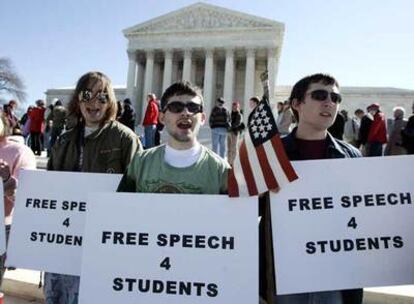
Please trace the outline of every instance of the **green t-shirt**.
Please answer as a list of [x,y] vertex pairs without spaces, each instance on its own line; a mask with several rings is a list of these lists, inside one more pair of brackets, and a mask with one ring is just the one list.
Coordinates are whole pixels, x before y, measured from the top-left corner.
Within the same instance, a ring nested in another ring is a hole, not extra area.
[[170,193],[209,194],[219,194],[226,193],[227,189],[227,172],[229,168],[228,163],[206,147],[201,146],[202,150],[199,158],[193,165],[183,168],[177,168],[170,165],[164,161],[165,145],[143,151],[137,153],[129,166],[128,170],[124,175],[118,188],[119,192]]

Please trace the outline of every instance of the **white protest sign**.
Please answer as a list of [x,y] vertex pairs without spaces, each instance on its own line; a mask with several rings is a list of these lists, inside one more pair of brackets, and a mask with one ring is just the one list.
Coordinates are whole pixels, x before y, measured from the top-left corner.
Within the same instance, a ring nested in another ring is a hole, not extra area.
[[0,210],[0,219],[3,219],[3,223],[0,226],[0,255],[5,253],[6,249],[6,239],[4,221],[5,216],[4,213],[4,199],[3,182],[2,185],[0,188],[0,195],[1,199]]
[[80,275],[83,235],[87,208],[87,196],[89,191],[115,191],[122,175],[108,174],[63,172],[51,171],[31,171],[27,170],[20,173],[19,182],[19,188],[17,192],[13,223],[8,248],[7,265],[22,268],[74,275]]
[[148,304],[187,303],[195,304],[202,303],[258,303],[258,233],[257,218],[258,214],[257,197],[249,198],[231,199],[224,195],[157,194],[125,193],[96,193],[89,196],[89,209],[85,231],[85,244],[83,252],[80,294],[80,303],[144,303]]
[[299,178],[276,194],[271,194],[271,206],[277,288],[278,294],[285,294],[365,287],[410,284],[414,283],[414,185],[413,180],[414,156],[402,156],[398,157],[385,157],[321,160],[294,162],[294,166]]

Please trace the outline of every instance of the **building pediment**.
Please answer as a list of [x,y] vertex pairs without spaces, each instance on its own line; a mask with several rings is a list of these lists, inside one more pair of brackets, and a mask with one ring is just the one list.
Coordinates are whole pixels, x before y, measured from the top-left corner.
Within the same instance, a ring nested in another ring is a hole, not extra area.
[[213,5],[202,3],[197,3],[167,14],[129,28],[123,31],[124,35],[127,37],[143,34],[165,33],[172,32],[189,32],[202,30],[204,32],[211,30],[212,31],[251,29],[261,29],[265,28],[274,29],[283,29],[284,25],[281,23],[251,15],[246,14]]

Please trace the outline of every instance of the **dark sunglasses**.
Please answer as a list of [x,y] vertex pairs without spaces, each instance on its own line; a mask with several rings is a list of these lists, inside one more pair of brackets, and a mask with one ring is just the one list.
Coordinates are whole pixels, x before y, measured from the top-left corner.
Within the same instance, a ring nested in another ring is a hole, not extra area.
[[189,101],[191,102],[172,101],[167,104],[164,108],[163,112],[165,112],[168,110],[173,113],[181,113],[184,109],[185,107],[191,113],[195,114],[199,113],[203,111],[203,106],[200,104],[196,103]]
[[104,104],[108,102],[109,100],[108,94],[106,92],[102,91],[96,93],[95,96],[93,96],[92,91],[87,89],[83,90],[79,93],[79,100],[82,102],[88,103],[95,99],[97,99],[100,103]]
[[332,92],[329,92],[325,90],[315,90],[309,93],[312,99],[319,101],[326,101],[329,95],[332,102],[339,104],[342,100],[342,96],[340,94]]

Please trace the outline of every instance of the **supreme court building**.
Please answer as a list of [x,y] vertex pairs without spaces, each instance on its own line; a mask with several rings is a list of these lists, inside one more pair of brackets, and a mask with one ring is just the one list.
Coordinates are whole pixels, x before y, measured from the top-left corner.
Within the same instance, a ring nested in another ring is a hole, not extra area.
[[[248,100],[253,96],[259,96],[263,94],[259,75],[267,69],[269,74],[271,103],[285,100],[290,94],[290,86],[276,86],[276,82],[285,29],[284,24],[279,22],[204,3],[197,3],[126,29],[122,32],[128,41],[127,51],[128,67],[126,78],[126,86],[115,86],[115,93],[118,99],[130,98],[134,103],[137,114],[137,123],[141,124],[146,105],[146,94],[153,92],[160,98],[164,90],[172,83],[181,80],[188,80],[202,88],[205,101],[205,110],[208,115],[217,98],[223,96],[229,109],[232,101],[239,101],[244,109],[244,114],[248,114]],[[341,87],[344,103],[340,106],[352,112],[357,108],[365,109],[371,103],[378,102],[382,105],[384,112],[389,116],[394,105],[402,105],[409,111],[414,97],[414,91],[394,88]],[[46,91],[46,100],[49,105],[55,97],[67,103],[74,88],[70,88],[50,89]]]
[[137,111],[142,113],[147,102],[141,103],[149,92],[154,92],[158,97],[172,83],[181,80],[188,80],[202,88],[208,114],[216,99],[222,97],[229,102],[237,100],[244,104],[252,96],[261,94],[262,90],[259,76],[266,68],[269,72],[270,92],[274,98],[278,66],[284,32],[284,25],[278,22],[202,3],[195,4],[126,29],[122,32],[128,40],[128,55],[129,63],[126,95],[138,101]]

